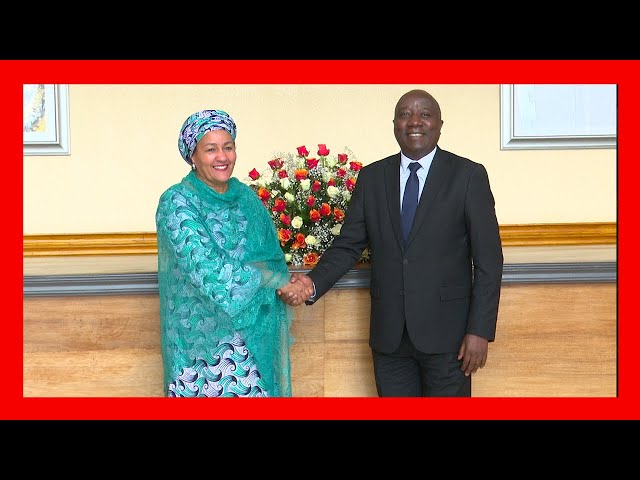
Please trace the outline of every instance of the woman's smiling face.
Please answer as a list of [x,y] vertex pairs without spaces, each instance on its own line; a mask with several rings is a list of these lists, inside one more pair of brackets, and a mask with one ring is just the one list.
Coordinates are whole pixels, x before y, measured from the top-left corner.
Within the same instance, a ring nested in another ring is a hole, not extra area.
[[210,186],[219,193],[224,193],[228,187],[227,183],[233,172],[236,160],[236,150],[235,143],[229,133],[225,130],[211,130],[204,135],[198,143],[191,157],[192,161],[196,168],[196,175],[204,182]]

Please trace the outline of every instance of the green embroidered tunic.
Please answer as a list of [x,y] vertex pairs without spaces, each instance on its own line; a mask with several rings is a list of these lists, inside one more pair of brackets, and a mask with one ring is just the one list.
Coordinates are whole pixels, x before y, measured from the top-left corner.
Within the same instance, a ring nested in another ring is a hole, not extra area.
[[181,182],[168,188],[160,197],[156,213],[162,357],[164,369],[164,390],[166,396],[291,396],[290,363],[289,352],[292,341],[289,330],[292,317],[291,308],[278,298],[275,290],[289,282],[289,274],[273,223],[268,212],[257,195],[245,184],[233,177],[229,179],[227,192],[219,194],[200,179],[191,171]]

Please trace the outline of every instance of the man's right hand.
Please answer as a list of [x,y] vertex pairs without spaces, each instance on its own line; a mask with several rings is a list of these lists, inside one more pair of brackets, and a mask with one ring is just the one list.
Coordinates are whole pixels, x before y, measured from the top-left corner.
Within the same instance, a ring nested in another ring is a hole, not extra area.
[[292,306],[297,306],[304,303],[313,295],[314,291],[313,281],[307,275],[300,273],[293,273],[288,284],[277,290],[277,293],[283,301]]

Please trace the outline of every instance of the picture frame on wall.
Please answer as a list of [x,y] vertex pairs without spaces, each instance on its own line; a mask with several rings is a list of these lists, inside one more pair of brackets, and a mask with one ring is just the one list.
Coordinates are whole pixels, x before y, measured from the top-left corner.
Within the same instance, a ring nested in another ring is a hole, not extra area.
[[23,155],[70,155],[69,134],[69,112],[68,85],[54,84],[23,84]]
[[568,149],[617,148],[617,84],[526,84],[512,85],[502,84],[500,88],[500,96],[501,150],[520,149]]

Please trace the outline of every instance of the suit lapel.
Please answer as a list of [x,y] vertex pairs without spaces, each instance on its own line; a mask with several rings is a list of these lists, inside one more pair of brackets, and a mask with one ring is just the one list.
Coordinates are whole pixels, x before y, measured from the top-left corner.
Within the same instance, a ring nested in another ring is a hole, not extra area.
[[385,189],[389,213],[389,217],[398,242],[402,249],[403,241],[401,226],[400,197],[400,152],[387,163],[384,174]]
[[451,173],[449,163],[446,158],[447,153],[438,148],[431,164],[427,177],[417,208],[412,228],[407,241],[407,246],[411,243],[421,225],[425,220],[432,206],[437,195]]

